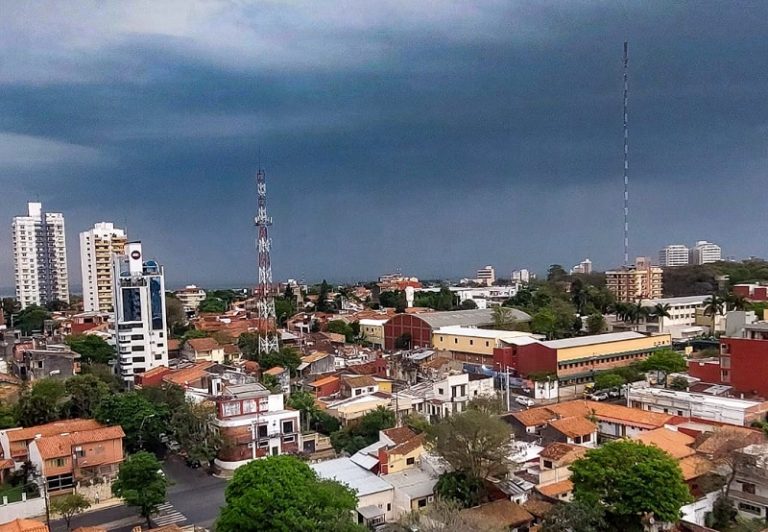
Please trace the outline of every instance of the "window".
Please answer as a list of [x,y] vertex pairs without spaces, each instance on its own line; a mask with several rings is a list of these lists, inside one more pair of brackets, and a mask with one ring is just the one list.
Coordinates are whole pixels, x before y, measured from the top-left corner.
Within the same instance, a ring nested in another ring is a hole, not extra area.
[[738,505],[738,509],[758,516],[762,516],[762,508],[757,506],[741,502],[740,501]]
[[283,433],[293,433],[294,431],[294,427],[293,420],[289,420],[291,421],[283,421],[282,423]]
[[387,503],[387,511],[391,511],[391,503]]
[[471,345],[473,345],[473,341],[471,338],[469,341],[470,346]]
[[413,465],[415,462],[415,457],[409,457],[411,458],[407,458],[406,463],[408,465]]
[[755,495],[755,488],[756,488],[755,484],[746,482],[742,482],[742,492]]
[[262,424],[264,425],[259,425],[257,429],[257,433],[259,438],[266,438],[268,435],[268,428],[266,424]]
[[418,500],[417,504],[418,506],[418,508],[422,508],[426,506],[427,502],[427,499],[425,498]]
[[458,344],[458,338],[454,338],[454,343],[457,344]]
[[289,436],[284,437],[283,442],[284,443],[291,443],[295,442],[295,436],[293,435]]
[[444,390],[442,388],[438,388],[438,393],[439,395],[443,395],[444,394]]
[[75,451],[75,455],[80,458],[84,457],[85,456],[85,452],[84,449],[80,448],[76,448]]
[[543,467],[546,469],[551,469],[553,468],[553,464],[552,461],[548,460],[543,460]]
[[66,459],[64,458],[56,458],[50,461],[52,462],[54,467],[62,467],[66,466]]

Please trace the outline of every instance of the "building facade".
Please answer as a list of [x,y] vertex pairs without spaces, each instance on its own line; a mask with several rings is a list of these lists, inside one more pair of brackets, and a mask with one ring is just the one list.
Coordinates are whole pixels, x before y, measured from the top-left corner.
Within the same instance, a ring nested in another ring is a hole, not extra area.
[[114,255],[113,268],[115,312],[115,340],[118,350],[118,375],[128,386],[133,384],[135,375],[160,366],[168,366],[168,359],[164,272],[162,267],[153,260],[144,260],[141,242],[132,242],[125,245],[125,255]]
[[614,295],[619,302],[634,302],[639,299],[654,299],[661,298],[663,294],[663,269],[652,265],[650,258],[638,257],[634,266],[606,272],[606,286]]
[[206,298],[206,291],[194,285],[188,285],[183,289],[175,292],[176,297],[179,299],[185,312],[192,312],[196,311],[200,303]]
[[477,271],[477,275],[476,280],[478,284],[482,284],[488,286],[493,285],[496,279],[495,276],[495,270],[493,266],[487,265]]
[[69,286],[66,249],[64,214],[44,212],[41,203],[31,201],[28,205],[28,214],[14,217],[12,224],[12,232],[16,297],[23,309],[30,305],[43,305],[55,301],[69,302]]
[[670,244],[663,248],[659,253],[659,265],[662,267],[671,267],[689,265],[689,255],[690,251],[687,246],[680,244]]
[[716,262],[721,260],[721,254],[722,254],[720,246],[706,241],[697,241],[694,247],[690,251],[690,263],[694,265],[699,265]]
[[95,223],[93,228],[80,234],[80,253],[84,312],[91,312],[95,311],[110,312],[114,311],[114,303],[112,287],[113,281],[112,259],[114,254],[122,254],[127,240],[125,231],[114,227],[113,223],[107,222]]
[[571,274],[591,274],[593,270],[592,261],[587,258],[582,261],[578,264],[571,268]]

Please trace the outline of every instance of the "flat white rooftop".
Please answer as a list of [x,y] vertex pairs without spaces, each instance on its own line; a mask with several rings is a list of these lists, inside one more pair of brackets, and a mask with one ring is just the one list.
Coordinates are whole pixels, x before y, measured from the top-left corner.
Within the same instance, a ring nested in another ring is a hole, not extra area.
[[647,338],[649,336],[636,332],[629,332],[624,332],[610,333],[563,339],[542,342],[542,344],[550,348],[556,349],[560,349],[593,345],[614,342],[636,339]]
[[435,330],[433,334],[441,334],[458,336],[474,337],[492,339],[499,339],[523,337],[533,337],[532,333],[517,331],[513,331],[489,329],[482,329],[473,327],[455,326],[444,326]]
[[756,406],[761,404],[761,402],[735,398],[715,396],[703,394],[657,388],[643,387],[634,387],[629,389],[629,396],[637,396],[639,395],[649,397],[673,399],[698,403],[703,405],[716,406],[738,409],[745,409]]
[[710,295],[699,295],[695,296],[690,296],[666,298],[650,299],[646,299],[642,300],[642,306],[654,306],[657,304],[669,304],[671,307],[683,305],[688,305],[703,304],[704,301],[710,297]]

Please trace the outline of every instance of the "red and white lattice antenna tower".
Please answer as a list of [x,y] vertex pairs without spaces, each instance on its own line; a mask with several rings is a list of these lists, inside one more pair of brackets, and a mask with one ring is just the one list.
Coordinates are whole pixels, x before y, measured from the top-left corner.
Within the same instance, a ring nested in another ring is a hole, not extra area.
[[256,290],[258,321],[258,348],[259,354],[263,354],[278,351],[278,340],[275,329],[276,315],[274,301],[272,294],[272,275],[270,254],[271,242],[268,233],[268,227],[272,225],[272,219],[267,215],[266,200],[266,181],[264,172],[260,167],[257,174],[258,210],[255,223],[258,229],[258,242],[257,240],[259,276],[258,285]]
[[624,69],[623,74],[623,122],[624,144],[624,161],[623,170],[624,192],[624,267],[629,266],[629,211],[628,164],[628,64],[628,42],[624,41],[624,46],[623,65]]

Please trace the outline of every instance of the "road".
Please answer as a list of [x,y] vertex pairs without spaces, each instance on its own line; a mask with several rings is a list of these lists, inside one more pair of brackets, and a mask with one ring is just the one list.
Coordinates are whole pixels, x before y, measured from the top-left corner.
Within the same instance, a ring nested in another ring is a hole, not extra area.
[[[210,529],[218,516],[220,509],[224,504],[224,492],[226,481],[209,475],[200,469],[190,469],[176,455],[170,455],[163,465],[163,469],[168,479],[172,481],[167,493],[167,502],[160,507],[160,511],[152,518],[153,526],[159,526],[176,523],[180,526],[195,525]],[[135,525],[145,525],[144,521],[133,508],[123,505],[90,512],[77,516],[72,521],[73,527],[102,525],[110,531],[121,532],[129,532]],[[51,523],[52,532],[66,532],[65,523],[60,520]]]

